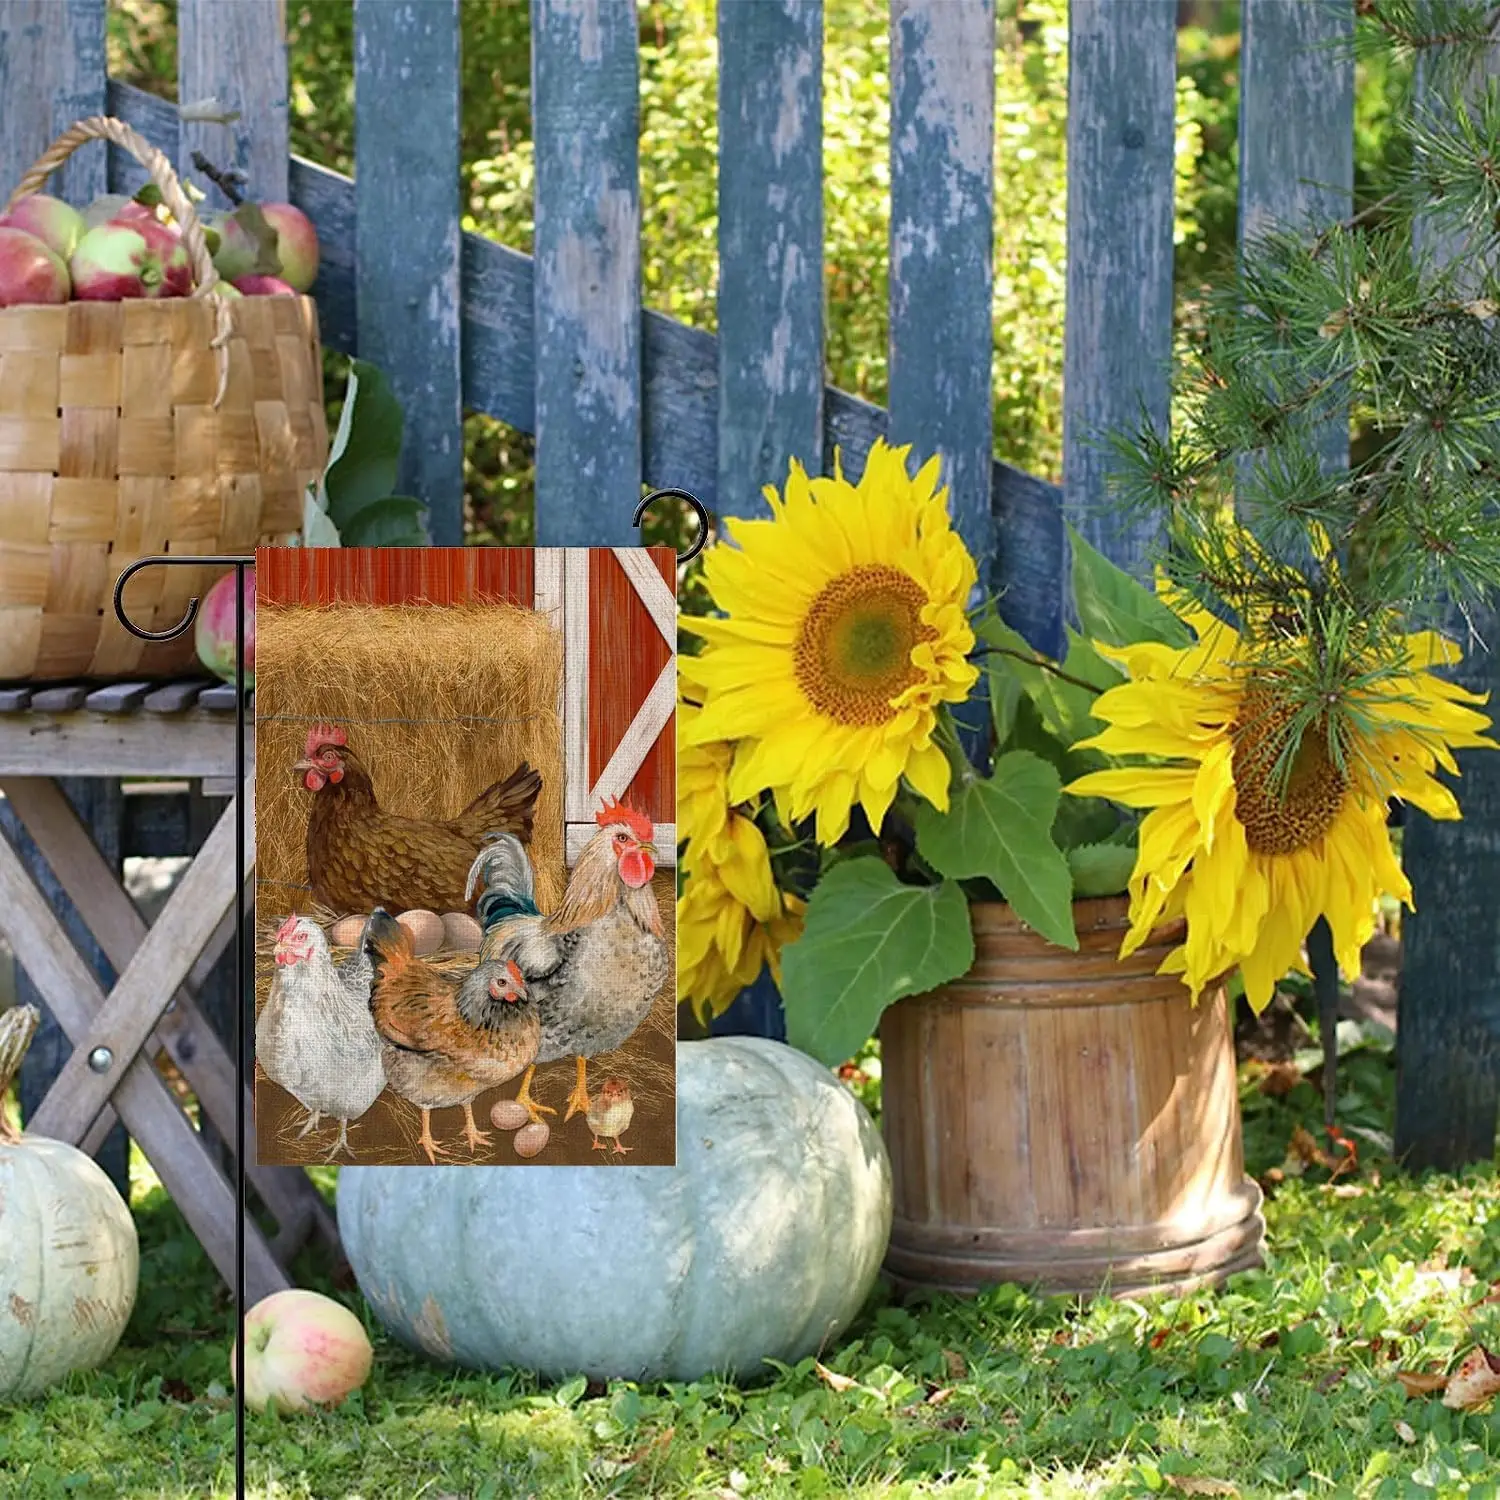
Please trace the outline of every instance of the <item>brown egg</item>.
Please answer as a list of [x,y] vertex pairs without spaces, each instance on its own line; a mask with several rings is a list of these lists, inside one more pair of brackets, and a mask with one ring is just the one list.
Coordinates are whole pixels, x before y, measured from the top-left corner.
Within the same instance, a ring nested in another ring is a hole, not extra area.
[[425,957],[437,951],[443,945],[444,931],[442,920],[433,912],[422,909],[413,909],[399,915],[396,920],[408,930],[412,937],[414,953],[419,957]]
[[503,1131],[516,1131],[527,1125],[529,1118],[528,1112],[523,1105],[513,1100],[501,1099],[493,1105],[490,1113],[491,1121],[496,1128]]
[[478,952],[483,936],[482,927],[474,918],[464,913],[450,912],[442,915],[441,920],[444,933],[444,948],[459,953]]
[[356,947],[359,942],[367,919],[359,915],[351,915],[334,922],[327,930],[328,940],[331,946],[350,948]]
[[549,1126],[544,1122],[533,1122],[518,1130],[514,1138],[514,1148],[518,1156],[529,1158],[536,1156],[546,1145],[550,1135]]

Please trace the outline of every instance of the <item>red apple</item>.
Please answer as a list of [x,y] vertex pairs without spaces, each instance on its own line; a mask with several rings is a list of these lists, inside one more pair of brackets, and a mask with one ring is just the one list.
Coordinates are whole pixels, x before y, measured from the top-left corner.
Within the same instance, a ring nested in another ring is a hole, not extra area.
[[303,212],[291,204],[274,202],[259,205],[266,220],[277,233],[277,251],[282,264],[281,278],[297,292],[307,292],[316,278],[320,255],[318,239],[313,224]]
[[69,280],[67,266],[47,245],[32,235],[16,228],[0,228],[0,307],[34,304],[59,304],[69,300]]
[[[345,1306],[310,1290],[292,1288],[269,1295],[247,1313],[245,1331],[245,1405],[260,1411],[271,1405],[281,1412],[300,1411],[312,1404],[337,1404],[363,1385],[370,1373],[374,1352],[360,1319]],[[231,1348],[231,1372],[236,1362]]]
[[107,194],[96,197],[83,213],[83,232],[114,222],[160,222],[152,208],[128,196],[120,194]]
[[247,296],[290,295],[299,295],[295,288],[278,277],[263,275],[245,275],[231,282],[235,289]]
[[219,243],[213,254],[214,265],[223,281],[230,283],[251,273],[258,260],[258,248],[253,237],[230,212],[212,214],[205,222],[205,227],[218,235]]
[[82,216],[71,206],[59,199],[40,193],[24,197],[8,214],[0,215],[0,226],[21,230],[34,236],[65,261],[70,257],[84,229]]
[[[198,658],[205,667],[231,684],[235,674],[235,572],[231,571],[217,580],[201,602],[195,625],[195,642]],[[255,572],[253,567],[245,570],[244,599],[245,641],[244,680],[248,687],[254,687],[255,615]]]
[[79,242],[70,263],[76,300],[114,301],[138,298],[153,299],[186,296],[192,291],[191,269],[186,247],[175,232],[154,221],[110,222],[88,231]]

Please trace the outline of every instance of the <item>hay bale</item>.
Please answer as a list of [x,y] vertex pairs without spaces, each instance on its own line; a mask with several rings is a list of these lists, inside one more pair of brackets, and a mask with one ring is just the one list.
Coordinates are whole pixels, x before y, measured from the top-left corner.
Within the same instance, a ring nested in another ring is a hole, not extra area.
[[562,639],[542,614],[509,605],[467,603],[452,605],[259,605],[256,620],[257,903],[266,915],[311,911],[305,845],[311,797],[290,767],[302,754],[308,730],[319,721],[340,724],[368,768],[382,809],[412,818],[448,819],[525,760],[543,776],[531,848],[540,906],[549,910],[564,890],[563,745],[557,706],[562,674]]

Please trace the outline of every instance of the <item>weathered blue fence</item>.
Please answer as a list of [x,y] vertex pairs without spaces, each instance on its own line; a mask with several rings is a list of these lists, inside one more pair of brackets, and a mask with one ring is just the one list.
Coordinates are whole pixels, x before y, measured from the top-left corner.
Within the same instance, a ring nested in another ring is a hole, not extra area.
[[[258,196],[287,194],[314,218],[325,250],[316,293],[326,342],[388,368],[410,419],[402,487],[428,500],[436,542],[462,539],[462,411],[476,409],[536,435],[538,543],[598,545],[631,541],[631,502],[642,483],[688,487],[721,513],[748,514],[794,454],[813,463],[839,445],[854,472],[878,433],[943,453],[960,528],[1003,592],[1002,611],[1045,651],[1061,644],[1065,516],[1122,562],[1139,569],[1153,540],[1110,519],[1098,432],[1147,412],[1167,416],[1171,335],[1176,0],[1072,0],[1071,17],[1064,477],[1059,488],[993,458],[991,386],[991,233],[1006,196],[994,173],[994,0],[891,0],[890,413],[823,384],[821,0],[720,0],[720,318],[717,338],[640,306],[637,14],[632,0],[532,0],[536,259],[458,230],[459,0],[355,0],[357,171],[353,181],[288,155],[283,0],[179,0],[180,97],[239,111],[233,126],[180,122],[176,107],[104,76],[104,0],[0,0],[0,180],[12,183],[54,132],[77,117],[107,109],[186,165],[195,146],[245,169]],[[1347,206],[1352,188],[1353,61],[1330,46],[1351,31],[1354,0],[1243,0],[1241,231]],[[1464,1133],[1432,1064],[1444,1027],[1423,1025],[1424,1053],[1402,1055],[1408,1116],[1421,1119],[1435,1156]],[[1486,931],[1471,961],[1450,960],[1440,984],[1408,974],[1408,1005],[1454,1019],[1493,983],[1496,944]],[[69,163],[61,188],[72,199],[139,184],[139,169],[114,151],[90,147]],[[1466,1111],[1493,1109],[1500,1080],[1492,1067],[1468,1085]],[[1444,849],[1425,834],[1413,848],[1418,895]]]

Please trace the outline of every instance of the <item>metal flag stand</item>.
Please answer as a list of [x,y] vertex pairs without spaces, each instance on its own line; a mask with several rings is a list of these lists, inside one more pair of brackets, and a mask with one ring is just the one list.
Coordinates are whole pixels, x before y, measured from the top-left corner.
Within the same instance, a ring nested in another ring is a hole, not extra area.
[[[234,1381],[236,1500],[246,1496],[245,1409],[245,1236],[247,1201],[245,1089],[246,1080],[245,1013],[245,920],[244,881],[246,835],[244,806],[246,703],[244,683],[245,614],[244,609],[245,571],[255,565],[255,555],[214,555],[163,554],[139,558],[123,569],[116,583],[113,599],[114,614],[124,628],[142,640],[162,642],[179,638],[194,626],[200,603],[198,596],[190,598],[182,621],[163,631],[149,631],[131,621],[122,599],[125,586],[136,573],[153,566],[233,567],[235,571],[235,785],[236,790],[235,865],[240,881],[235,907],[235,1030],[233,1052],[236,1085],[235,1164],[235,1291],[236,1325]],[[712,519],[700,499],[684,489],[664,488],[645,495],[635,510],[632,524],[639,528],[648,508],[658,499],[679,498],[693,510],[698,522],[697,535],[688,549],[677,557],[681,566],[702,552],[710,534]]]
[[235,1168],[235,1278],[236,1324],[235,1363],[236,1496],[245,1496],[244,1394],[245,1260],[246,1185],[244,1084],[245,1074],[243,1007],[245,991],[245,946],[244,881],[246,832],[244,815],[245,735],[244,651],[245,637],[244,596],[245,569],[254,565],[255,555],[197,555],[175,554],[142,557],[123,569],[115,586],[113,606],[117,619],[131,634],[148,641],[168,641],[184,635],[195,623],[200,602],[197,596],[190,598],[183,620],[164,631],[147,631],[130,620],[123,603],[123,588],[136,573],[150,566],[234,567],[236,578],[235,601],[235,799],[235,869],[239,883],[235,906],[235,1030],[233,1051],[236,1083]]

